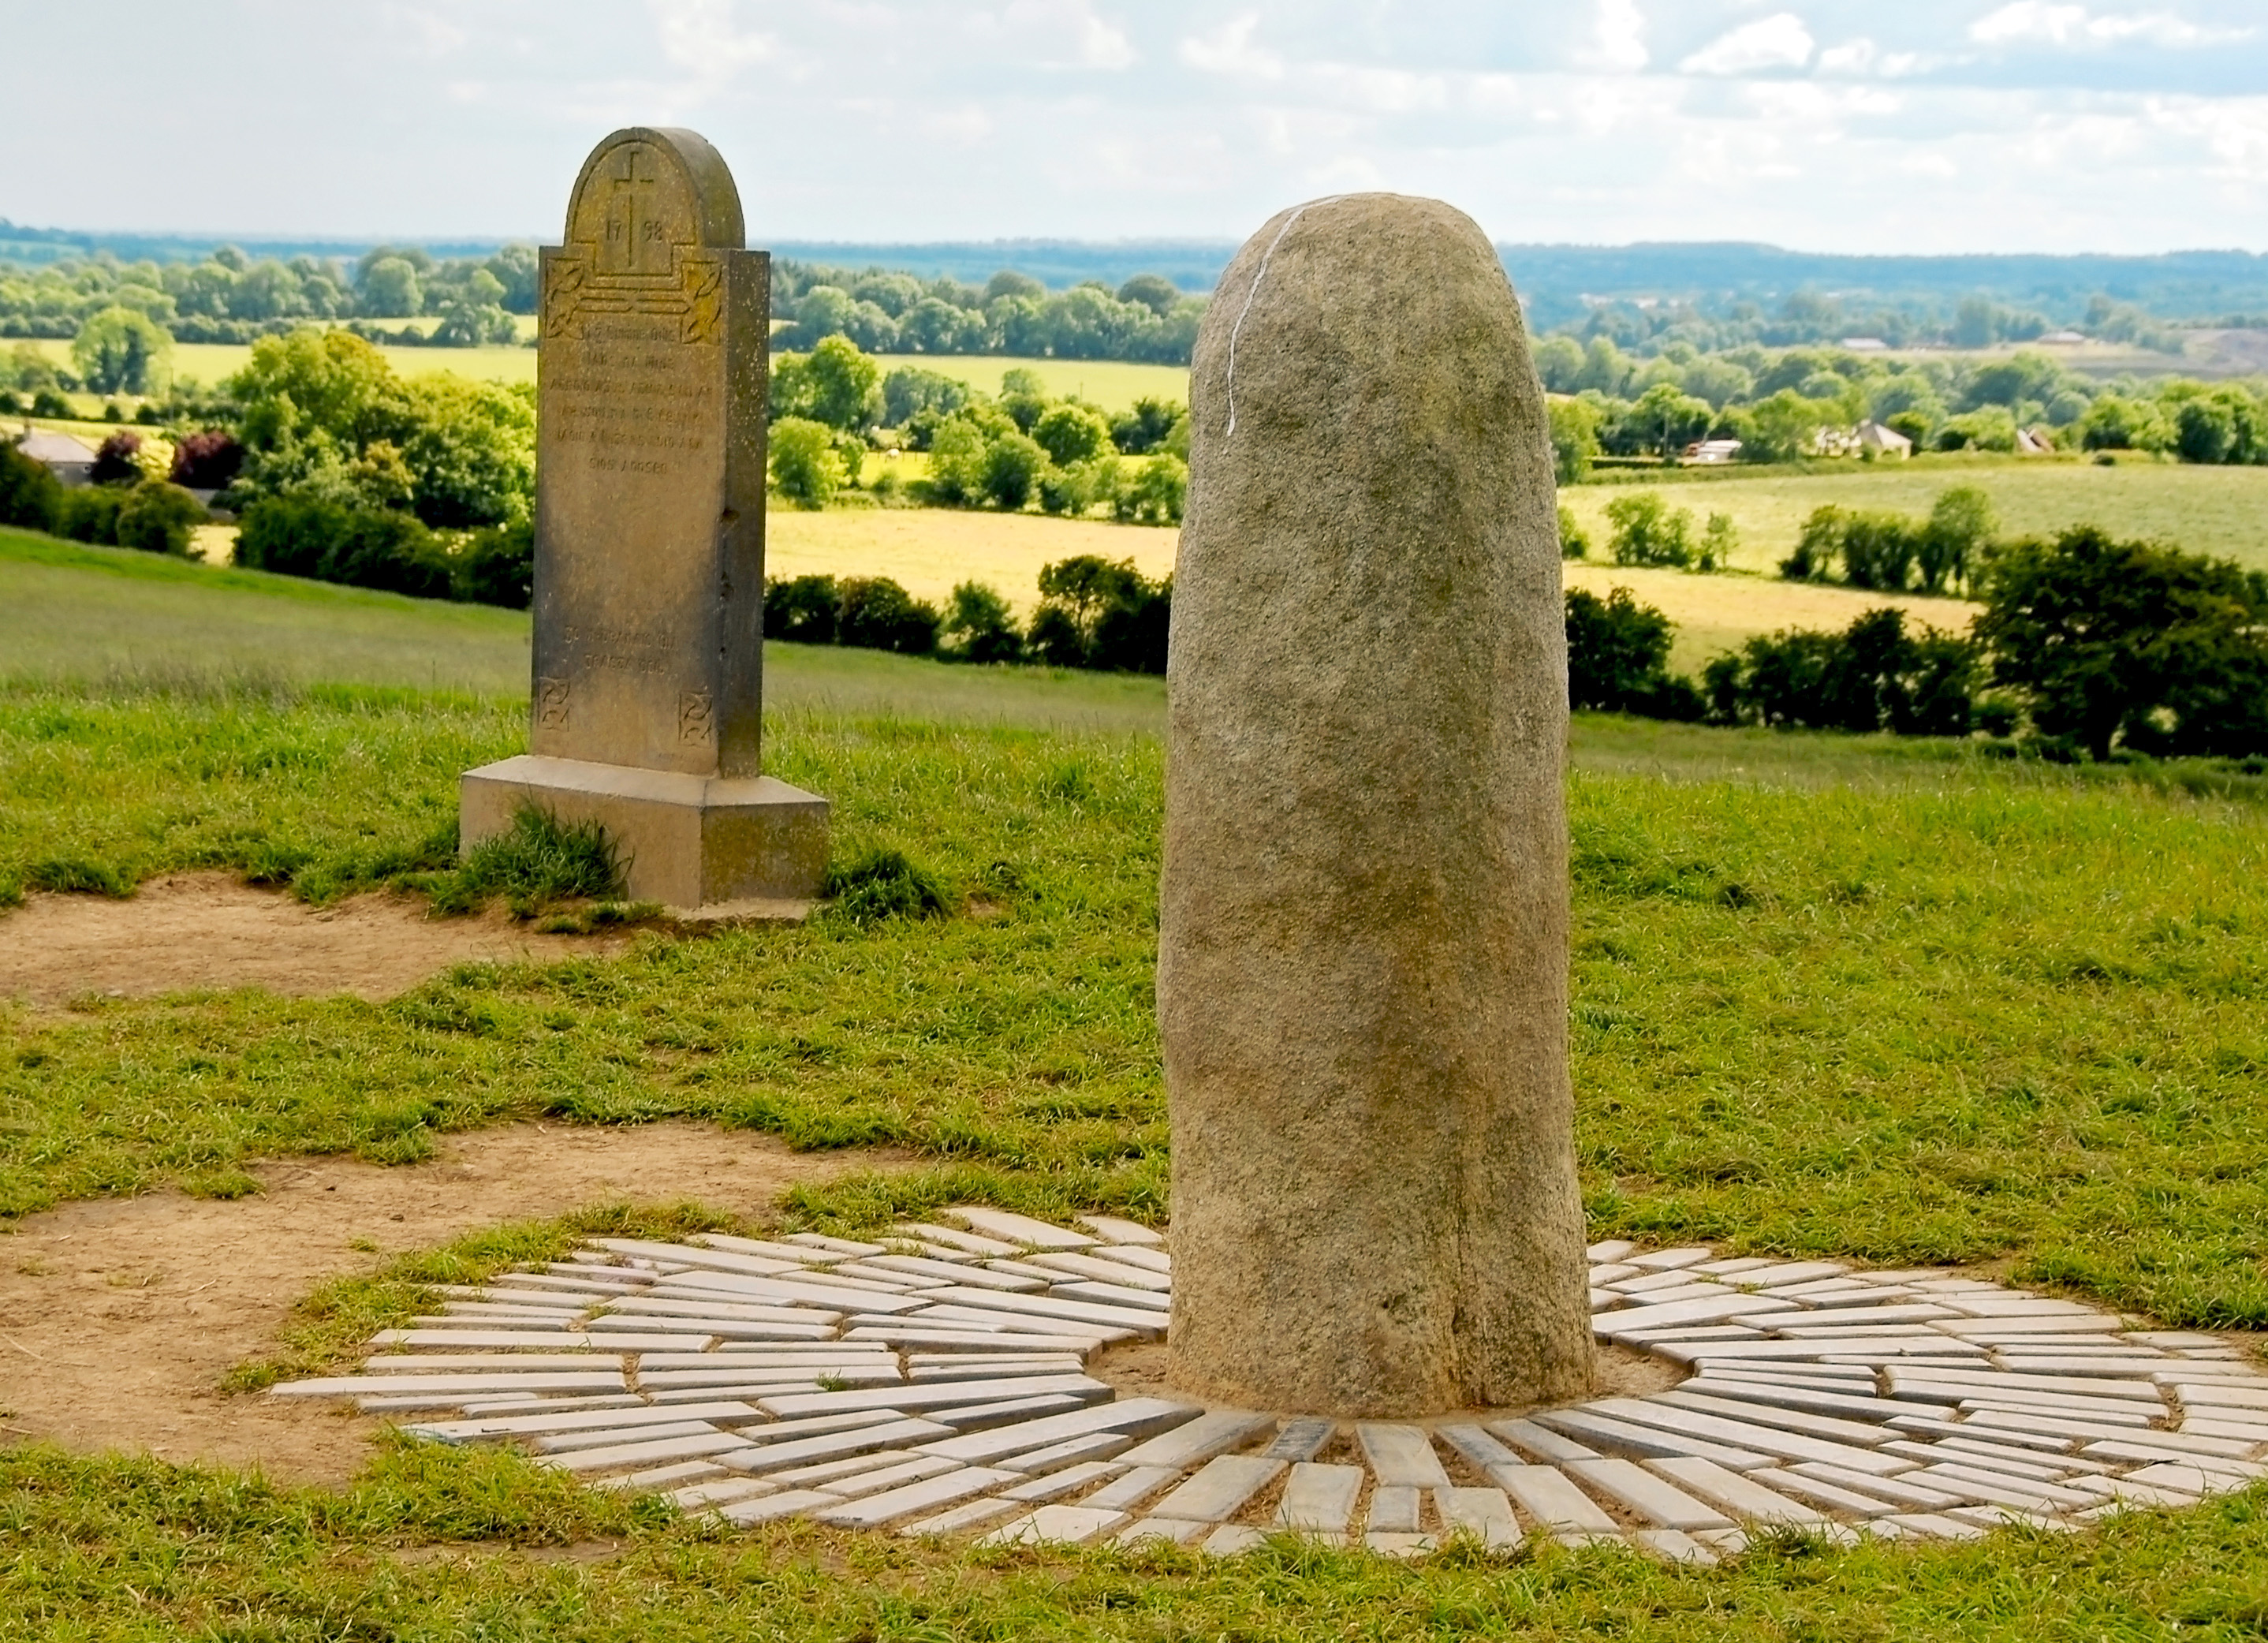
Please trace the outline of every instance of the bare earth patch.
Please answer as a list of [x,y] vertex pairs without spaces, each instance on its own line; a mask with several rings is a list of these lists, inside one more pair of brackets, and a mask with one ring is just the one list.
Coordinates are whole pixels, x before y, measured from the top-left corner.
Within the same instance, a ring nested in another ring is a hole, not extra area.
[[272,1348],[291,1305],[324,1280],[376,1268],[390,1254],[433,1245],[486,1224],[556,1214],[602,1201],[696,1202],[754,1213],[770,1209],[786,1188],[894,1161],[876,1153],[797,1154],[768,1136],[668,1122],[616,1131],[519,1124],[449,1139],[434,1162],[390,1169],[349,1159],[284,1160],[263,1167],[261,1194],[227,1203],[170,1193],[77,1203],[25,1219],[0,1238],[0,1439],[45,1438],[77,1449],[146,1450],[166,1459],[258,1467],[277,1480],[329,1483],[347,1478],[364,1460],[374,1419],[219,1394],[217,1384],[233,1364]]
[[460,961],[608,956],[622,949],[630,939],[622,935],[541,935],[512,922],[499,909],[478,917],[432,919],[413,898],[379,894],[359,895],[320,910],[215,872],[176,873],[149,880],[128,901],[84,895],[31,894],[20,910],[0,917],[0,996],[52,1009],[85,995],[122,997],[255,987],[293,997],[349,993],[374,1000],[390,998]]

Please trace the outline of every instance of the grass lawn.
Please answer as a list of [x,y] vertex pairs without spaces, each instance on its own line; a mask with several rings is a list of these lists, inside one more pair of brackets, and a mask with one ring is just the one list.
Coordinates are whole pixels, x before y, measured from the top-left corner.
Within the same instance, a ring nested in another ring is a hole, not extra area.
[[1018,368],[1037,372],[1052,397],[1077,396],[1111,412],[1129,410],[1138,398],[1151,397],[1187,403],[1189,371],[1187,366],[1106,361],[1083,361],[981,356],[883,355],[876,357],[884,372],[903,366],[928,370],[958,379],[986,394],[998,394],[1004,372]]
[[[1967,748],[1585,719],[1575,726],[1573,1045],[1584,1194],[1595,1235],[1712,1239],[1742,1250],[1975,1263],[2182,1325],[2268,1326],[2268,797],[2259,778],[2139,768],[2078,771],[1993,760]],[[640,938],[624,956],[554,966],[469,964],[383,1004],[237,993],[99,1001],[47,1016],[0,1006],[0,1212],[228,1176],[245,1160],[316,1151],[413,1160],[443,1132],[519,1116],[607,1125],[682,1114],[773,1131],[806,1148],[881,1142],[916,1150],[929,1168],[798,1192],[787,1219],[845,1230],[968,1195],[1056,1213],[1080,1205],[1164,1217],[1168,1148],[1152,1010],[1160,791],[1159,682],[1066,678],[777,647],[770,768],[834,799],[837,853],[896,845],[990,915]],[[977,1553],[794,1527],[720,1536],[650,1506],[578,1491],[507,1455],[386,1448],[347,1492],[283,1491],[235,1474],[18,1448],[0,1453],[0,1608],[26,1637],[1190,1638],[2063,1639],[2257,1636],[2268,1611],[2268,1525],[2259,1492],[2073,1536],[2005,1533],[1972,1548],[1771,1546],[1717,1573],[1550,1550],[1507,1566],[1454,1551],[1420,1566],[1290,1549],[1216,1566],[1174,1551]],[[459,770],[524,746],[524,697],[323,685],[240,688],[188,674],[70,687],[20,677],[0,691],[0,884],[91,864],[133,879],[183,865],[231,867],[322,898],[446,858]],[[85,569],[33,538],[4,562],[135,595],[153,628],[168,597],[276,612],[266,645],[320,661],[350,615],[446,678],[444,653],[501,657],[525,621],[152,561]],[[601,1540],[616,1549],[597,1562],[542,1553]]]
[[[1698,525],[1711,511],[1730,513],[1742,537],[1736,565],[1769,574],[1793,548],[1807,515],[1826,505],[1924,514],[1944,489],[1973,484],[1991,496],[2006,533],[2014,535],[2045,534],[2078,523],[2099,524],[2120,536],[2165,539],[2183,549],[2268,569],[2268,468],[2203,468],[2126,460],[2109,468],[2083,461],[1932,456],[1904,463],[1850,463],[1836,473],[1671,480],[1659,485],[1673,505],[1691,509]],[[1583,485],[1565,490],[1561,497],[1592,534],[1594,556],[1607,552],[1606,505],[1625,489],[1616,485]]]

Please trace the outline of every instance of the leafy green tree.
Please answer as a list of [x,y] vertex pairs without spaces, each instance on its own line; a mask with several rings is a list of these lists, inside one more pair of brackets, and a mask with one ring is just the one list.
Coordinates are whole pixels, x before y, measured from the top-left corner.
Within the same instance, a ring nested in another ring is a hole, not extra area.
[[1715,416],[1715,409],[1707,402],[1687,394],[1673,382],[1659,382],[1646,389],[1626,414],[1624,422],[1639,432],[1645,446],[1665,458],[1674,458],[1706,433]]
[[1585,360],[1584,346],[1571,336],[1554,335],[1542,339],[1535,347],[1533,357],[1542,385],[1552,394],[1572,394],[1579,389]]
[[2150,543],[2117,541],[2088,526],[2005,549],[1995,557],[1972,631],[1991,653],[1993,682],[2024,693],[2034,726],[2049,738],[2068,740],[2102,761],[2122,741],[2179,752],[2244,755],[2268,748],[2268,578],[2234,564]]
[[70,348],[76,371],[92,391],[101,394],[144,394],[151,388],[152,370],[170,351],[173,338],[145,314],[135,309],[113,305],[99,312],[83,322]]
[[1696,569],[1706,572],[1727,569],[1740,543],[1736,524],[1727,513],[1713,512],[1707,516],[1696,560]]
[[949,413],[969,402],[969,390],[963,382],[939,372],[916,367],[901,366],[889,372],[881,383],[883,425],[902,428],[919,412]]
[[835,447],[834,431],[822,422],[791,416],[772,423],[770,433],[770,464],[774,486],[781,495],[806,509],[820,510],[831,501],[844,483],[843,464]]
[[971,580],[955,586],[940,629],[941,649],[955,659],[980,664],[1013,662],[1021,659],[1024,644],[1022,633],[1006,600],[991,587]]
[[1675,631],[1674,625],[1660,609],[1639,604],[1628,588],[1616,587],[1605,601],[1582,589],[1568,590],[1565,597],[1570,706],[1577,710],[1637,713],[1652,717],[1691,719],[1701,716],[1702,701],[1689,682],[1668,674],[1667,666]]
[[1906,517],[1881,510],[1845,512],[1841,519],[1841,549],[1845,580],[1852,587],[1896,593],[1905,589],[1920,551],[1926,531]]
[[1169,280],[1155,274],[1139,274],[1127,280],[1116,291],[1116,299],[1122,303],[1141,305],[1162,319],[1169,313],[1181,298],[1182,293]]
[[930,489],[934,499],[947,505],[972,505],[985,495],[985,470],[990,441],[983,429],[969,418],[957,414],[940,422],[932,439],[930,452]]
[[1031,430],[1032,437],[1057,464],[1065,468],[1085,461],[1112,446],[1110,426],[1100,413],[1083,406],[1064,403],[1054,406],[1042,414]]
[[496,299],[510,313],[526,315],[536,312],[540,271],[539,256],[535,247],[523,243],[505,245],[482,266],[498,283],[502,294]]
[[874,426],[882,409],[880,365],[847,337],[837,335],[821,339],[813,348],[806,365],[811,387],[811,417],[836,429],[856,433]]
[[1988,494],[1975,487],[1953,487],[1938,495],[1918,542],[1917,558],[1924,590],[1934,595],[1949,586],[1958,587],[1983,561],[1984,555],[1999,534],[1999,521]]
[[207,509],[185,490],[162,480],[149,479],[132,489],[121,504],[115,527],[118,546],[185,558],[189,555],[195,529],[207,519]]
[[1840,407],[1830,402],[1815,402],[1790,388],[1781,388],[1749,408],[1750,425],[1742,454],[1748,460],[1767,461],[1790,461],[1806,453],[1820,430],[1838,419]]
[[48,466],[19,452],[11,441],[0,439],[0,525],[12,525],[40,531],[55,531],[63,505],[64,490]]
[[2175,434],[2154,404],[2110,393],[2097,397],[2079,424],[2081,446],[2088,450],[2135,450],[2153,452],[2172,449]]
[[379,258],[364,272],[360,290],[361,306],[365,313],[374,317],[389,318],[414,317],[423,312],[424,296],[416,269],[403,256],[394,255]]
[[1046,287],[1035,278],[1005,269],[995,274],[984,288],[983,295],[986,305],[1004,298],[1038,300],[1046,297]]
[[1807,517],[1793,552],[1778,564],[1779,574],[1786,579],[1824,581],[1831,578],[1841,558],[1846,511],[1830,504],[1816,509]]
[[1145,455],[1163,446],[1177,422],[1186,415],[1186,407],[1179,402],[1146,396],[1137,399],[1131,409],[1113,420],[1110,431],[1111,441],[1120,453],[1129,455]]
[[1657,490],[1645,488],[1609,502],[1606,511],[1611,527],[1610,553],[1616,564],[1686,568],[1693,562],[1693,516],[1688,509],[1672,509]]
[[840,593],[835,578],[824,575],[810,574],[791,578],[773,578],[767,582],[764,608],[764,637],[800,644],[828,645],[836,641],[840,609]]
[[1557,531],[1562,560],[1580,559],[1587,556],[1590,544],[1588,536],[1572,512],[1563,503],[1557,508]]
[[1114,500],[1114,512],[1122,521],[1162,526],[1181,524],[1185,513],[1189,470],[1183,459],[1168,452],[1161,452],[1144,460]]
[[1555,478],[1560,485],[1579,483],[1588,476],[1600,451],[1598,411],[1591,404],[1579,399],[1554,398],[1549,402],[1547,413],[1554,460]]
[[2225,402],[2199,397],[2180,403],[2174,412],[2175,449],[2183,461],[2194,464],[2220,465],[2228,462],[2238,441],[2236,421],[2232,407]]
[[533,507],[535,418],[534,386],[471,382],[451,374],[438,373],[416,379],[406,386],[406,427],[399,448],[415,483],[414,510],[427,525],[436,528],[467,529],[527,519]]
[[1046,451],[1027,434],[1012,433],[996,438],[988,443],[983,464],[983,495],[1007,512],[1020,510],[1032,498],[1049,461]]
[[935,651],[942,617],[936,608],[913,598],[899,583],[886,578],[846,578],[839,584],[838,644],[924,656]]

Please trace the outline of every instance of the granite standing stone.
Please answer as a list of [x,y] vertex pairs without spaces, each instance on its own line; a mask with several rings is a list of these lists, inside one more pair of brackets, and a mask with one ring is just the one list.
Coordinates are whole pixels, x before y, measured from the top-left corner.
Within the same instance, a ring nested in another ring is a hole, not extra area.
[[762,627],[769,340],[769,254],[745,250],[740,202],[723,159],[705,140],[686,129],[631,128],[606,137],[586,160],[570,201],[563,246],[541,252],[531,752],[465,774],[460,829],[464,849],[509,828],[522,806],[605,826],[622,857],[630,896],[688,910],[784,911],[818,895],[827,852],[827,801],[761,774]]
[[1548,423],[1518,304],[1488,239],[1469,218],[1438,202],[1371,194],[1317,201],[1273,218],[1241,251],[1216,291],[1194,356],[1190,497],[1174,584],[1159,1002],[1174,1143],[1174,1378],[1193,1393],[1271,1410],[1358,1418],[1579,1398],[1591,1389],[1594,1363],[1567,1058],[1568,860],[1562,783],[1567,717],[1564,623]]

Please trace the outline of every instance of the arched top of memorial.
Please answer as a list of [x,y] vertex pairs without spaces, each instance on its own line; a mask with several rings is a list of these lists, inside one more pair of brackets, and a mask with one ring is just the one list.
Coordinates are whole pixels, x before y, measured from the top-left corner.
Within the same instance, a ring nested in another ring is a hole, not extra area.
[[723,158],[705,138],[688,129],[638,127],[618,130],[600,142],[584,164],[570,198],[565,231],[567,247],[588,251],[602,273],[669,273],[674,248],[743,248],[745,225],[737,189]]

